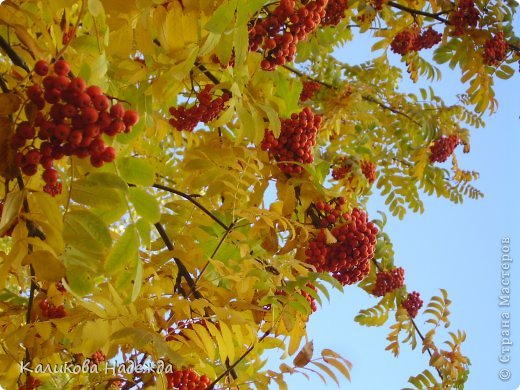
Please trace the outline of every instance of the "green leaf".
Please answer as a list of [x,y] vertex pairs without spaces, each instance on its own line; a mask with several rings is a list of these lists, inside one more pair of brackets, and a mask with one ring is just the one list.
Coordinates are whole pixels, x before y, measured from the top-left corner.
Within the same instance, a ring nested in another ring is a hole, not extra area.
[[204,27],[206,30],[218,34],[222,34],[226,29],[228,27],[234,16],[237,5],[237,0],[228,0],[221,5],[214,13],[210,20],[206,24]]
[[113,274],[122,269],[137,256],[140,244],[139,235],[138,237],[137,231],[134,225],[130,225],[116,243],[115,243],[106,259],[104,270],[109,274]]
[[128,157],[118,160],[118,168],[122,178],[128,183],[137,185],[146,186],[153,186],[155,177],[154,171],[152,167],[149,162],[144,159],[137,158],[133,157]]
[[64,238],[65,242],[79,248],[85,248],[85,250],[97,253],[102,253],[107,251],[112,245],[112,241],[108,227],[103,222],[101,219],[91,212],[86,210],[75,210],[66,214],[64,221]]
[[66,276],[67,278],[67,283],[72,291],[78,295],[83,296],[91,292],[94,288],[94,278],[92,274],[88,272],[86,272],[86,268],[79,266],[71,266],[67,268]]
[[147,221],[150,223],[155,223],[159,221],[161,216],[159,204],[155,197],[152,196],[142,189],[136,187],[132,187],[129,191],[129,198],[131,202],[134,206],[137,213]]
[[88,0],[88,9],[90,13],[94,16],[97,16],[103,12],[103,6],[100,0]]
[[126,182],[117,175],[111,173],[103,172],[93,172],[88,177],[88,181],[94,183],[94,184],[102,187],[115,189],[124,192],[128,192],[128,186]]
[[98,183],[82,179],[72,183],[70,196],[72,200],[78,203],[92,207],[102,209],[112,209],[120,206],[123,202],[122,196],[115,190],[98,184]]

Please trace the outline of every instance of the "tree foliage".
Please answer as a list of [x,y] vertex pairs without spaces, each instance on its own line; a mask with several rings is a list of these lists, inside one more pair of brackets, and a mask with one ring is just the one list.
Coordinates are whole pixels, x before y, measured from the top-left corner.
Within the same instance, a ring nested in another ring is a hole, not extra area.
[[[286,387],[285,376],[300,373],[338,382],[338,373],[350,378],[351,363],[328,348],[315,355],[306,330],[306,322],[330,290],[359,287],[380,300],[354,318],[361,326],[380,326],[391,321],[387,350],[397,356],[403,343],[430,355],[430,368],[409,379],[415,389],[464,388],[470,360],[461,353],[464,331],[453,331],[441,350],[436,329],[450,326],[447,291],[431,299],[425,311],[427,328],[421,330],[414,319],[422,303],[418,294],[409,293],[395,265],[391,239],[384,231],[387,216],[371,221],[362,209],[374,189],[384,195],[391,214],[402,219],[407,211],[424,212],[422,197],[434,194],[460,204],[466,196],[477,200],[483,194],[471,184],[479,174],[459,167],[455,153],[470,151],[470,129],[484,126],[482,115],[498,108],[493,92],[493,79],[512,77],[520,43],[511,28],[515,2],[459,0],[454,2],[367,0],[255,0],[17,1],[5,0],[0,7],[0,197],[1,201],[0,246],[0,384],[7,388],[246,388]],[[437,80],[443,63],[459,70],[467,90],[458,95],[458,103],[447,105],[430,86],[408,94],[398,89],[402,78]],[[338,60],[332,51],[365,33],[376,38],[374,59],[357,66]],[[267,350],[278,350],[295,359],[276,370],[265,367]],[[157,369],[142,373],[104,369],[119,362],[146,364]],[[88,373],[38,372],[36,367],[61,367],[67,365],[89,367]],[[400,56],[404,68],[391,65],[392,51]],[[157,370],[163,363],[172,370]]]

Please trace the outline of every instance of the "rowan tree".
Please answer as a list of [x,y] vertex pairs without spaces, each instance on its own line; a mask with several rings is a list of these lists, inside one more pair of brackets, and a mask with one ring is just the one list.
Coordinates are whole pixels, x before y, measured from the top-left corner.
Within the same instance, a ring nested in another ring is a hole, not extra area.
[[[283,387],[288,374],[350,375],[351,363],[329,348],[314,355],[305,325],[331,289],[362,288],[378,303],[360,312],[354,321],[370,327],[391,323],[387,349],[397,356],[403,343],[430,355],[430,367],[409,379],[414,388],[464,388],[470,362],[461,349],[466,333],[454,330],[445,344],[438,340],[437,328],[450,326],[447,291],[429,300],[406,287],[405,271],[394,258],[392,243],[384,228],[386,217],[376,220],[363,209],[374,190],[386,197],[391,214],[402,219],[407,211],[423,212],[422,196],[435,194],[455,202],[483,196],[472,184],[479,174],[459,168],[455,154],[470,152],[470,129],[483,126],[482,114],[496,110],[493,88],[494,77],[510,78],[519,54],[519,41],[511,29],[515,2],[457,0],[453,2],[369,0],[259,0],[83,1],[5,0],[0,7],[0,213],[0,303],[0,384],[8,389],[63,388],[171,388],[190,389]],[[419,89],[419,96],[398,90],[402,78],[433,80],[440,78],[439,63],[458,68],[467,87],[450,106],[431,89]],[[355,66],[334,57],[333,50],[366,33],[377,38],[372,61]],[[163,372],[116,372],[104,369],[109,365],[129,361],[171,367]],[[264,368],[264,352],[279,349],[293,361],[275,370]],[[93,368],[79,374],[38,372],[34,368],[67,365]],[[404,68],[392,65],[390,57],[400,55]],[[266,196],[267,187],[274,188],[275,200]],[[416,323],[418,312],[428,320]]]

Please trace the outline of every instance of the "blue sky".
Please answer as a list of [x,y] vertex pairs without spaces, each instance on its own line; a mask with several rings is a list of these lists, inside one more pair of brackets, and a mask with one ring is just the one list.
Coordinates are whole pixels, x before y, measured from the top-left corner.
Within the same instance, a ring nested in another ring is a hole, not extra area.
[[[465,389],[516,390],[520,385],[520,339],[514,331],[520,328],[520,296],[515,291],[520,288],[520,265],[516,258],[520,244],[520,179],[519,175],[520,157],[520,77],[517,72],[512,79],[496,81],[496,96],[499,102],[498,112],[486,120],[486,128],[472,131],[471,154],[464,154],[458,147],[457,156],[461,168],[480,172],[481,177],[475,184],[486,196],[478,201],[468,199],[460,206],[443,199],[425,196],[425,212],[421,214],[408,213],[402,222],[390,216],[386,228],[394,243],[396,264],[405,268],[408,291],[418,290],[425,301],[439,292],[439,288],[447,288],[451,301],[451,330],[464,329],[468,335],[462,351],[471,358],[470,376]],[[408,376],[417,374],[427,367],[428,358],[418,348],[413,351],[405,344],[397,360],[385,349],[388,327],[376,328],[361,327],[352,320],[360,309],[372,306],[377,301],[356,287],[346,287],[344,295],[334,291],[330,303],[326,303],[311,317],[308,329],[309,337],[314,340],[315,353],[331,347],[353,363],[352,383],[342,379],[340,389],[368,390],[377,389],[393,390],[408,387]],[[499,308],[501,243],[503,237],[510,237],[513,261],[511,271],[512,298],[510,308]],[[442,81],[431,85],[447,102],[454,102],[454,95],[466,89],[459,84],[460,72],[444,68]],[[498,362],[501,338],[501,314],[504,310],[511,312],[512,361],[507,365]],[[359,63],[372,57],[369,41],[361,39],[336,52],[340,60],[351,63]],[[315,375],[309,383],[301,374],[288,379],[290,389],[313,389],[338,388],[332,381],[326,385]],[[368,205],[369,215],[376,219],[376,210],[388,211],[376,190]],[[509,381],[502,382],[498,377],[499,369],[510,369],[512,375]],[[429,83],[412,84],[406,80],[402,85],[403,90],[412,90]],[[416,319],[420,328],[426,328],[425,318],[420,315]],[[516,32],[520,30],[520,18],[516,15],[515,22]]]

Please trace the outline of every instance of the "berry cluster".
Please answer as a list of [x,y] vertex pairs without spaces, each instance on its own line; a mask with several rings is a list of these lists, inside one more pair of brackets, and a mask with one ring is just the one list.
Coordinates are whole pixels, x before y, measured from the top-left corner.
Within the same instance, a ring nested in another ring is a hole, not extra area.
[[508,46],[505,40],[504,34],[501,30],[492,38],[486,41],[484,45],[484,63],[491,66],[496,66],[500,64],[506,57]]
[[456,36],[460,36],[464,34],[468,29],[476,27],[479,21],[480,17],[479,11],[475,5],[474,0],[459,0],[457,3],[457,7],[454,11],[450,13],[449,22],[453,27],[452,35]]
[[320,23],[323,26],[334,26],[338,25],[345,16],[345,13],[348,7],[348,0],[329,0],[325,9],[325,15],[322,19]]
[[95,352],[94,353],[91,357],[89,357],[91,367],[92,366],[96,366],[105,361],[106,359],[106,355],[101,351],[99,350]]
[[324,229],[320,230],[316,238],[309,243],[309,246],[305,253],[307,257],[306,262],[314,266],[318,272],[331,272],[333,276],[343,285],[352,284],[361,280],[370,272],[370,260],[373,258],[377,239],[378,228],[372,223],[368,221],[366,213],[358,209],[354,209],[350,214],[346,213],[342,214],[335,224],[331,231],[337,242],[330,244],[327,243],[327,237]]
[[431,154],[429,158],[430,162],[445,162],[453,153],[460,141],[457,135],[451,135],[447,137],[444,136],[436,140],[430,148]]
[[256,51],[262,50],[264,55],[261,65],[262,69],[269,71],[273,70],[278,66],[294,60],[297,43],[306,39],[309,34],[315,31],[326,13],[325,8],[327,4],[327,0],[312,0],[302,1],[302,6],[295,10],[296,0],[281,0],[274,10],[270,12],[264,17],[251,22],[249,32],[249,51]]
[[351,167],[350,166],[346,166],[342,165],[338,167],[337,167],[332,170],[332,176],[334,180],[340,180],[345,178],[351,171]]
[[419,51],[423,49],[428,49],[439,43],[442,39],[442,34],[436,31],[431,27],[429,27],[425,30],[421,32],[417,26],[413,28],[402,31],[395,35],[391,43],[391,50],[397,54],[404,55],[413,51]]
[[383,296],[388,293],[402,287],[404,284],[404,269],[400,267],[387,272],[378,272],[376,275],[376,283],[372,293],[375,296]]
[[[301,290],[301,294],[308,302],[310,306],[312,314],[313,313],[317,311],[317,306],[315,298],[310,294],[303,290]],[[307,283],[306,286],[307,287],[312,289],[317,292],[317,288],[311,283]]]
[[172,373],[168,373],[166,374],[168,385],[167,389],[190,390],[203,390],[207,389],[211,382],[209,378],[205,375],[199,376],[193,369],[189,368],[182,370],[177,370]]
[[39,304],[42,314],[43,317],[47,319],[53,319],[62,318],[68,315],[65,308],[64,305],[56,306],[53,304],[48,302],[47,299],[43,299]]
[[410,317],[415,318],[417,315],[423,304],[423,302],[420,298],[420,294],[417,292],[413,292],[408,294],[407,298],[402,302],[402,305],[406,310],[410,316]]
[[28,376],[26,382],[22,385],[18,387],[18,390],[32,390],[36,389],[41,385],[41,381],[31,376]]
[[[6,231],[3,235],[0,236],[0,238],[3,237],[9,237],[11,236],[14,229],[14,224],[13,227],[12,227]],[[4,207],[4,202],[0,201],[0,221],[2,216]]]
[[208,83],[203,89],[198,92],[197,97],[198,103],[188,108],[184,106],[174,107],[170,107],[169,112],[174,117],[169,120],[170,125],[180,131],[187,131],[192,132],[198,124],[199,122],[208,123],[219,117],[220,113],[224,110],[225,104],[230,98],[229,93],[224,92],[222,96],[214,98],[211,92],[213,85]]
[[367,180],[370,184],[374,183],[374,182],[376,178],[376,166],[373,162],[369,161],[362,161],[361,164],[361,169],[363,174]]
[[[39,164],[44,168],[42,178],[46,184],[44,190],[54,196],[62,191],[58,172],[54,167],[54,161],[72,155],[82,158],[89,156],[91,164],[95,167],[99,167],[108,162],[112,162],[116,156],[116,151],[102,141],[102,135],[114,136],[123,132],[129,132],[139,119],[137,112],[130,110],[126,111],[121,104],[112,105],[109,99],[98,86],[87,86],[83,79],[69,76],[70,66],[65,60],[59,60],[53,65],[54,75],[49,75],[49,65],[41,59],[35,65],[34,71],[38,75],[44,77],[41,84],[35,83],[27,88],[26,93],[28,98],[38,110],[33,121],[23,121],[17,125],[16,132],[10,140],[11,147],[18,150],[15,159],[17,165],[25,175],[30,176],[37,174]],[[41,141],[37,147],[37,140]]]
[[303,84],[303,88],[299,98],[300,102],[304,102],[308,100],[313,98],[315,93],[319,91],[321,89],[321,85],[317,82],[310,80],[308,81],[304,81]]
[[298,174],[303,171],[303,167],[289,162],[293,161],[304,164],[312,163],[314,159],[312,148],[316,143],[316,136],[322,120],[321,116],[313,114],[310,108],[306,107],[298,114],[292,114],[291,118],[282,120],[280,136],[276,139],[272,131],[266,129],[261,145],[262,150],[266,150],[277,161],[282,163],[278,165],[283,172],[289,174]]
[[314,208],[317,212],[317,218],[314,218],[313,221],[316,227],[321,228],[325,228],[329,227],[333,225],[342,218],[342,211],[343,207],[346,202],[345,197],[339,197],[333,199],[327,203],[320,201],[315,204]]

